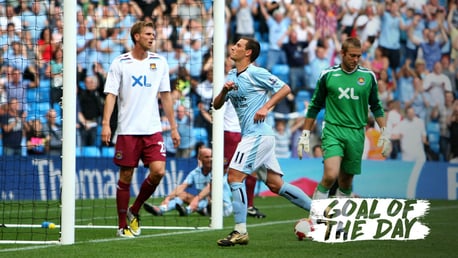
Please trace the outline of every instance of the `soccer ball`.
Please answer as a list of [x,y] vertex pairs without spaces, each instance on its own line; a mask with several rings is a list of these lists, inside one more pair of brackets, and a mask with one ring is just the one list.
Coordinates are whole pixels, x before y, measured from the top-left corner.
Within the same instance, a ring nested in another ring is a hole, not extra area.
[[294,228],[294,232],[298,240],[310,239],[311,241],[312,237],[310,236],[310,232],[314,231],[313,223],[312,223],[311,219],[307,218],[302,218],[295,223]]

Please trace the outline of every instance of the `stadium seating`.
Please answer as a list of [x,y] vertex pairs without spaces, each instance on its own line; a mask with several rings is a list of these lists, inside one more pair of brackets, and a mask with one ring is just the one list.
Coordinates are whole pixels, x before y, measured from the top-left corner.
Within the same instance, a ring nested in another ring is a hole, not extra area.
[[266,67],[267,62],[267,58],[269,46],[268,42],[265,42],[261,41],[260,43],[261,49],[260,53],[258,57],[255,61],[256,65],[260,67]]
[[295,97],[295,101],[296,111],[299,112],[304,112],[306,107],[305,104],[305,102],[309,102],[311,97],[309,92],[304,90],[300,90],[302,91],[298,91]]
[[199,142],[203,142],[207,147],[208,145],[208,134],[205,128],[193,128],[194,138],[196,143]]
[[115,149],[116,148],[112,147],[104,146],[105,147],[101,147],[101,156],[104,157],[110,158],[114,157]]
[[289,66],[286,64],[275,64],[272,68],[272,74],[276,75],[277,77],[286,83],[289,84]]
[[102,156],[100,148],[96,146],[83,146],[78,148],[76,148],[76,157],[100,157]]
[[432,150],[438,154],[440,153],[439,143],[440,139],[440,126],[438,122],[428,122],[426,126],[426,129],[428,141],[431,149]]

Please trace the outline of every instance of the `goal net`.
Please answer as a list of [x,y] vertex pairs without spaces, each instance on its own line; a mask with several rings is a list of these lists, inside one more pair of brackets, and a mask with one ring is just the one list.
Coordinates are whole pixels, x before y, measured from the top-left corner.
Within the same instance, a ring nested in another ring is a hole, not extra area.
[[[165,5],[144,4],[140,1],[107,0],[103,1],[82,1],[72,10],[76,11],[75,20],[67,20],[63,11],[68,10],[63,1],[23,1],[17,6],[3,3],[0,7],[1,45],[0,112],[1,135],[0,142],[0,243],[13,244],[36,244],[61,243],[62,234],[67,228],[82,235],[88,235],[83,231],[97,229],[97,237],[114,237],[117,229],[116,189],[119,176],[118,167],[113,163],[114,145],[106,146],[101,142],[101,123],[104,99],[103,86],[111,61],[118,55],[129,50],[132,45],[129,28],[134,22],[143,19],[152,21],[156,27],[156,41],[152,50],[167,58],[170,68],[171,85],[177,106],[184,106],[191,119],[189,126],[181,125],[182,141],[189,144],[182,149],[176,150],[168,146],[168,156],[166,164],[166,174],[152,196],[147,202],[159,206],[164,197],[181,183],[189,172],[197,167],[196,146],[202,144],[212,148],[212,123],[209,118],[213,86],[208,76],[215,65],[212,50],[214,29],[211,0],[193,1],[189,4],[187,0]],[[183,217],[173,210],[160,216],[154,216],[141,209],[140,214],[143,234],[149,229],[197,229],[210,227],[211,217],[193,213]],[[137,195],[143,180],[148,176],[148,170],[140,163],[134,174],[131,187],[131,205]],[[166,119],[164,115],[164,141],[170,142]],[[62,193],[75,187],[70,198],[64,198]],[[76,48],[73,54],[68,52],[71,42],[76,42]],[[76,36],[67,34],[70,26],[75,29]],[[76,63],[75,69],[64,69],[64,64],[70,68]],[[219,193],[212,197],[216,200],[223,195]],[[76,75],[76,83],[68,79]],[[190,188],[191,195],[196,193]],[[67,207],[75,210],[68,212]],[[222,153],[213,151],[214,155]]]

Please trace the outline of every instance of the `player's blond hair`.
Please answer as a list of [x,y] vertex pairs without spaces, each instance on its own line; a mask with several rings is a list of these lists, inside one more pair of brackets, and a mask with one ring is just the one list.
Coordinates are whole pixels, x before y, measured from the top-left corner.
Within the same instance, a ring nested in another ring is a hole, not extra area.
[[142,31],[144,27],[150,27],[154,29],[154,25],[152,22],[146,21],[137,21],[131,28],[130,34],[132,42],[135,44],[136,42],[135,38],[135,34],[140,34]]
[[342,45],[342,50],[345,54],[349,48],[361,48],[361,42],[358,38],[354,37],[350,37],[346,39],[345,40]]

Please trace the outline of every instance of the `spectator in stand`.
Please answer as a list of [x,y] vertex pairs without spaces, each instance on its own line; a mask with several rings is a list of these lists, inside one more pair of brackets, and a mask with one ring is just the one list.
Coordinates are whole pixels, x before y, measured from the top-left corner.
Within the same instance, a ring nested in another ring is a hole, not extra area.
[[26,145],[28,155],[43,155],[48,154],[49,150],[49,137],[43,129],[43,125],[40,119],[32,119],[26,123],[25,129]]
[[[32,39],[35,43],[41,37],[40,33],[41,34],[45,28],[49,26],[49,21],[47,15],[43,15],[41,12],[42,7],[40,1],[21,1],[21,8],[20,15],[22,19],[22,25],[25,31],[29,31],[31,33]],[[30,9],[28,8],[30,3]]]
[[205,45],[202,45],[202,43],[201,39],[194,39],[196,40],[191,40],[191,44],[189,48],[184,47],[184,52],[187,54],[188,58],[186,65],[186,69],[189,71],[191,78],[199,82],[201,81],[202,71],[204,58],[204,54],[210,49]]
[[176,84],[175,83],[178,78],[178,73],[181,65],[185,63],[186,63],[187,56],[184,53],[181,45],[179,45],[173,46],[173,42],[170,40],[165,40],[161,42],[162,45],[160,54],[166,58],[169,65],[169,73],[172,86]]
[[184,23],[189,20],[198,20],[202,22],[207,19],[207,11],[206,11],[204,3],[202,1],[190,0],[183,0],[178,6],[177,13],[180,18],[183,22]]
[[[80,73],[86,74],[88,70],[91,66],[91,64],[94,58],[91,56],[92,52],[90,45],[94,37],[93,33],[89,31],[88,26],[88,21],[84,19],[78,22],[77,27],[76,44],[77,52],[77,57],[76,62],[77,60],[78,68]],[[78,11],[79,15],[78,17],[84,16],[81,11]]]
[[307,42],[299,42],[297,36],[297,32],[291,27],[284,35],[282,38],[288,36],[289,39],[287,43],[283,43],[279,39],[279,43],[286,56],[287,63],[289,67],[289,84],[293,93],[296,93],[301,90],[310,90],[307,84],[306,74],[304,71],[306,63],[306,52]]
[[119,39],[123,41],[129,41],[130,39],[129,31],[132,26],[136,21],[141,19],[144,15],[138,4],[137,5],[138,0],[136,1],[127,1],[121,2],[118,6],[119,21],[117,24],[120,30],[119,35]]
[[1,33],[0,41],[0,45],[2,52],[2,53],[6,53],[13,44],[13,42],[19,42],[22,40],[21,39],[15,28],[15,24],[13,23],[8,23],[4,32],[3,29],[0,33]]
[[274,127],[275,143],[276,141],[275,150],[275,155],[279,158],[291,158],[291,146],[292,132],[293,132],[302,127],[302,123],[294,123],[291,127],[288,123],[288,120],[284,119],[276,119]]
[[381,70],[379,80],[382,80],[386,85],[386,87],[387,91],[393,94],[397,89],[397,81],[395,75],[395,73],[389,68],[387,69]]
[[432,108],[436,107],[440,109],[444,107],[445,103],[445,92],[452,91],[450,79],[446,75],[442,73],[443,68],[441,63],[438,60],[434,65],[434,67],[431,73],[427,75],[423,81],[423,86],[425,91],[429,96],[431,107]]
[[[7,27],[7,24],[12,23],[13,23],[16,30],[19,35],[22,29],[22,24],[21,17],[16,14],[14,8],[14,7],[11,3],[7,3],[9,4],[6,4],[4,16],[0,16],[0,30],[5,31]],[[2,3],[3,6],[6,3]]]
[[387,159],[382,155],[382,148],[377,145],[379,139],[381,135],[381,132],[377,129],[375,127],[375,122],[374,117],[370,116],[366,127],[365,136],[365,140],[367,144],[368,148],[363,152],[367,153],[366,159],[375,160],[383,160]]
[[8,105],[6,113],[0,116],[0,122],[2,133],[3,155],[8,156],[21,156],[21,143],[23,135],[25,129],[26,117],[26,113],[19,109],[19,101],[15,98],[9,98]]
[[8,99],[10,100],[13,98],[18,101],[18,109],[23,112],[27,115],[28,108],[27,101],[27,88],[34,88],[39,85],[39,81],[38,74],[35,73],[34,77],[35,81],[31,81],[27,79],[23,79],[23,73],[20,69],[12,67],[14,68],[9,69],[8,76],[8,80],[5,85],[6,90]]
[[453,104],[455,100],[455,97],[452,91],[446,91],[445,94],[445,103],[444,107],[438,110],[439,112],[440,137],[439,145],[440,147],[440,153],[444,161],[448,161],[450,154],[450,131],[448,126],[449,124],[447,120],[452,116],[453,112]]
[[360,23],[365,25],[359,28],[359,32],[358,35],[362,42],[366,42],[369,38],[373,38],[378,36],[380,32],[381,24],[380,18],[376,13],[376,7],[375,3],[371,3],[373,4],[367,4],[365,8],[365,13],[359,16],[356,21],[356,25],[358,25],[358,22],[362,22]]
[[325,37],[337,34],[338,21],[341,17],[342,11],[341,13],[341,8],[335,1],[327,0],[315,0],[315,25],[316,33],[319,33],[318,37]]
[[[298,42],[307,46],[309,41],[313,38],[313,36],[315,33],[315,29],[311,24],[311,23],[308,18],[300,16],[301,17],[296,17],[295,19],[300,21],[292,22],[293,29],[296,33]],[[305,52],[304,55],[306,54]]]
[[193,120],[191,114],[187,108],[183,105],[179,105],[176,110],[176,122],[178,127],[178,131],[181,137],[180,144],[176,150],[176,158],[190,158],[195,146],[195,142],[193,128]]
[[194,128],[201,128],[205,129],[208,138],[207,141],[209,146],[211,147],[212,131],[212,118],[210,113],[211,107],[211,103],[213,99],[213,71],[209,70],[206,75],[206,80],[198,84],[195,88],[195,92],[198,96],[199,100],[197,104],[197,114],[194,121]]
[[441,60],[442,67],[443,69],[442,73],[446,75],[449,79],[451,83],[452,92],[454,93],[458,88],[457,87],[456,80],[458,73],[458,68],[456,65],[458,62],[452,63],[451,64],[450,55],[442,55]]
[[401,103],[401,106],[404,107],[407,100],[409,100],[409,96],[413,94],[414,90],[413,83],[414,85],[414,80],[420,80],[416,76],[415,72],[411,67],[412,60],[408,58],[400,68],[395,74],[395,78],[397,82],[398,88],[399,90],[398,99]]
[[443,25],[439,25],[441,34],[437,40],[436,33],[429,29],[424,29],[424,40],[413,37],[411,32],[408,34],[411,41],[421,49],[426,65],[426,69],[431,72],[435,63],[440,61],[442,54],[441,48],[448,42],[448,38]]
[[57,45],[52,41],[51,29],[48,27],[44,27],[41,32],[39,38],[37,42],[38,54],[37,59],[48,64],[51,61],[54,49],[56,49]]
[[352,34],[353,27],[357,17],[358,17],[363,7],[363,1],[361,0],[347,0],[342,3],[342,19],[338,22],[340,22],[341,29],[340,33],[344,33],[348,36],[351,36]]
[[427,144],[426,129],[424,120],[417,117],[413,108],[409,107],[405,110],[406,116],[393,130],[393,137],[396,139],[400,139],[401,146],[402,160],[405,161],[425,161],[426,157],[424,149],[424,145]]
[[50,95],[51,103],[51,107],[55,103],[61,102],[61,98],[63,94],[63,49],[59,47],[53,51],[53,56],[49,64],[46,68],[47,69],[45,73],[50,75],[51,83]]
[[458,3],[455,1],[449,1],[449,10],[447,18],[448,24],[450,27],[450,40],[452,45],[451,50],[451,60],[455,60],[458,59],[458,48],[456,47],[456,43],[458,39]]
[[453,103],[453,111],[451,115],[447,118],[448,127],[450,131],[450,152],[449,161],[454,163],[458,163],[458,99],[454,99],[456,100]]
[[410,33],[412,37],[407,36],[406,42],[406,57],[405,55],[406,60],[408,59],[412,60],[410,64],[411,64],[412,69],[413,68],[418,55],[418,45],[415,44],[411,39],[411,37],[419,39],[423,38],[423,31],[425,30],[426,26],[425,22],[420,12],[416,12],[411,20],[406,21],[406,25],[410,27],[407,30],[407,35]]
[[414,71],[415,69],[416,76],[422,80],[431,72],[426,68],[426,63],[424,59],[422,58],[417,58],[415,62]]
[[142,14],[142,17],[137,20],[141,20],[147,17],[155,17],[163,14],[161,7],[161,1],[159,0],[136,0],[132,1],[128,1],[130,3],[134,2],[137,5],[140,10]]
[[399,138],[394,137],[393,132],[394,128],[400,123],[402,119],[400,102],[397,100],[393,100],[388,103],[387,120],[387,124],[386,129],[391,141],[392,145],[392,150],[390,154],[390,159],[397,159],[398,155],[401,151],[400,142]]
[[188,49],[190,47],[192,39],[193,40],[203,40],[204,38],[204,34],[203,30],[202,25],[199,21],[192,19],[191,20],[183,21],[180,27],[179,39],[179,43],[183,46],[184,49]]
[[21,73],[25,72],[29,67],[34,65],[33,60],[29,60],[29,59],[26,55],[27,51],[26,53],[24,46],[21,41],[14,41],[10,47],[3,54],[4,65],[15,67],[21,71]]
[[321,145],[322,144],[317,144],[312,147],[312,154],[313,158],[322,158],[323,156],[323,151]]
[[266,21],[269,29],[269,47],[267,59],[267,63],[265,68],[270,71],[275,64],[286,64],[286,59],[285,52],[281,48],[281,44],[288,42],[285,37],[282,42],[279,42],[284,34],[288,31],[291,21],[289,17],[285,14],[285,10],[278,9],[273,12],[272,16],[268,13],[264,3],[260,0],[257,1],[260,6],[260,10]]
[[414,93],[412,97],[408,103],[410,105],[406,105],[406,107],[411,106],[413,107],[417,116],[426,121],[428,120],[428,115],[430,108],[431,110],[432,104],[431,95],[426,92],[424,88],[423,82],[421,79],[420,81],[416,81],[413,85],[414,89]]
[[441,47],[441,54],[444,55],[449,55],[451,50],[450,49],[451,46],[450,41],[450,27],[446,18],[446,16],[445,9],[441,8],[439,8],[433,16],[433,20],[428,21],[428,28],[435,33],[436,37],[444,37],[440,34],[444,33],[447,40]]
[[238,1],[232,1],[231,6],[231,13],[235,18],[236,28],[234,40],[233,42],[237,42],[242,36],[250,37],[254,37],[255,33],[254,22],[254,17],[257,13],[258,9],[258,1],[254,0],[240,0]]
[[327,57],[327,51],[323,44],[318,44],[315,51],[315,58],[311,59],[309,65],[311,73],[310,76],[309,81],[309,85],[311,89],[315,89],[319,76],[322,70],[326,68],[331,66],[331,62]]
[[123,41],[119,39],[119,28],[110,27],[112,28],[99,28],[100,38],[96,42],[96,50],[98,54],[97,61],[102,64],[103,70],[108,71],[111,63],[115,58],[125,52],[125,49],[128,49],[127,41]]
[[381,102],[384,109],[385,110],[389,109],[388,108],[388,102],[394,99],[393,94],[393,92],[389,89],[388,82],[382,79],[379,79],[378,82],[378,92],[379,98]]
[[407,28],[404,24],[400,15],[399,7],[399,3],[395,1],[386,1],[385,4],[380,4],[378,12],[381,18],[381,31],[379,37],[379,46],[382,47],[383,51],[389,60],[389,65],[392,70],[395,71],[400,67],[401,55],[401,43],[400,45],[401,30],[406,30]]
[[383,53],[383,48],[379,46],[379,47],[376,48],[374,52],[374,56],[371,62],[370,63],[370,68],[375,74],[377,79],[380,79],[380,74],[382,71],[383,70],[387,70],[389,67],[389,60]]
[[47,112],[46,117],[46,121],[43,125],[43,130],[47,136],[47,137],[49,141],[49,155],[54,156],[60,156],[62,152],[62,143],[63,133],[61,124],[56,121],[58,113],[53,109],[51,109]]
[[79,105],[80,103],[82,117],[80,117],[80,121],[82,126],[80,130],[81,130],[82,144],[84,146],[95,146],[100,143],[96,143],[97,133],[97,129],[100,123],[102,117],[103,111],[102,97],[100,96],[97,88],[99,84],[97,76],[88,76],[85,80],[85,89],[80,91],[79,98]]

